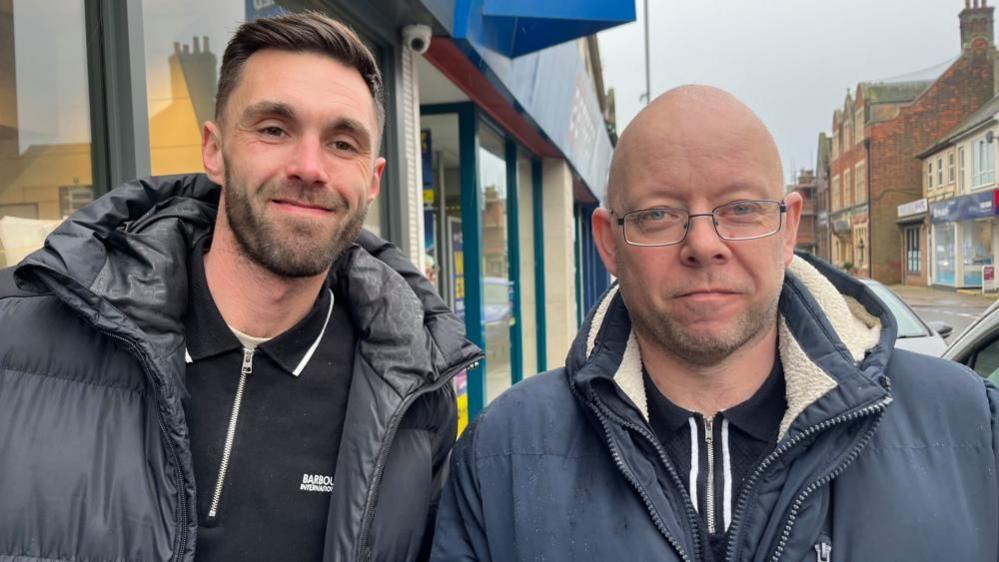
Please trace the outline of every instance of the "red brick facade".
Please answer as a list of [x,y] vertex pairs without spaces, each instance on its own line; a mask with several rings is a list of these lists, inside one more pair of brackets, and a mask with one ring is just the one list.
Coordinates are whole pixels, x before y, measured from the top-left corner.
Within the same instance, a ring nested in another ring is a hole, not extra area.
[[922,163],[916,156],[946,134],[994,95],[995,48],[982,39],[974,42],[944,74],[910,105],[901,108],[896,119],[870,125],[871,181],[872,193],[870,211],[874,228],[871,233],[872,249],[873,277],[885,283],[901,283],[901,232],[896,223],[898,205],[922,197]]
[[[855,100],[848,94],[842,110],[835,111],[833,122],[833,147],[829,167],[830,186],[829,211],[832,246],[831,261],[840,267],[847,260],[854,264],[853,273],[891,284],[903,282],[902,228],[896,223],[898,205],[922,198],[922,164],[917,155],[935,143],[994,95],[996,54],[992,33],[992,7],[981,6],[977,4],[961,12],[962,55],[933,82],[862,83],[857,86]],[[857,167],[863,162],[864,188],[855,194]],[[863,134],[858,140],[853,127],[863,127]],[[843,185],[848,174],[852,185]],[[924,244],[921,259],[928,253]],[[923,266],[922,283],[926,282]]]

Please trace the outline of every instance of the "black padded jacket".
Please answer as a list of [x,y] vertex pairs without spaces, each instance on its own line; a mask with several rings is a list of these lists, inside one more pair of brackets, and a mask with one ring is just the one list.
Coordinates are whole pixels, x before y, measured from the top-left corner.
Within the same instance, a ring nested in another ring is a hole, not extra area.
[[[187,301],[187,255],[200,239],[211,234],[220,188],[199,174],[140,180],[123,185],[69,218],[47,238],[44,248],[28,256],[18,266],[0,271],[0,561],[192,561],[197,545],[195,494],[187,427],[181,401],[185,366],[183,318]],[[426,556],[437,502],[453,440],[456,414],[450,377],[480,359],[482,353],[465,339],[463,326],[398,249],[365,232],[334,266],[358,334],[355,360],[325,539],[325,560],[412,561]]]

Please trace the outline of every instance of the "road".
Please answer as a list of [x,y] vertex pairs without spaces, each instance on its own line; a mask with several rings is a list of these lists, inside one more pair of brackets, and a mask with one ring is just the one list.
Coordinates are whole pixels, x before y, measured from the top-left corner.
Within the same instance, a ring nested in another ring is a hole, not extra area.
[[993,303],[995,299],[978,295],[969,295],[952,291],[940,290],[925,287],[896,285],[889,287],[898,295],[926,322],[935,321],[943,321],[953,326],[954,330],[948,340],[960,333],[969,325],[986,309]]

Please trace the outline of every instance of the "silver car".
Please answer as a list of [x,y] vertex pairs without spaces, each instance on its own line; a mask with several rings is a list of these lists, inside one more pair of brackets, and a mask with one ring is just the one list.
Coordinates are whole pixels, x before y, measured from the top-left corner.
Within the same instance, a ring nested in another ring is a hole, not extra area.
[[968,366],[984,377],[999,385],[999,311],[999,301],[993,304],[967,328],[955,338],[943,355],[944,358],[956,361]]
[[863,278],[858,280],[865,284],[885,305],[895,318],[898,328],[895,347],[932,356],[941,356],[947,348],[947,344],[944,340],[953,330],[952,326],[944,322],[934,322],[926,323],[903,301],[893,292],[878,281]]

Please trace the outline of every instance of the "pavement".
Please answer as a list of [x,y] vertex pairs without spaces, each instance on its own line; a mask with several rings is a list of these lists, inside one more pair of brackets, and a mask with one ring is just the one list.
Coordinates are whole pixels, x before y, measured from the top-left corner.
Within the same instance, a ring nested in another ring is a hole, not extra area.
[[893,285],[888,287],[893,291],[905,302],[926,322],[935,321],[942,321],[951,325],[954,329],[948,340],[959,334],[983,312],[996,301],[996,294],[984,296],[979,292],[943,290],[925,286]]

